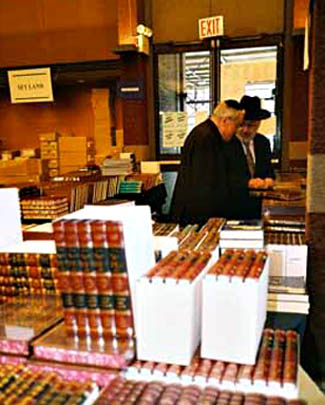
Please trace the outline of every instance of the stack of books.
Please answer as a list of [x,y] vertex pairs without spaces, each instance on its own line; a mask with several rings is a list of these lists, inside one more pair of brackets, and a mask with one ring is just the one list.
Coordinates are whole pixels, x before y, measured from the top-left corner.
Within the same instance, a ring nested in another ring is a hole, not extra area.
[[106,159],[102,162],[101,169],[102,175],[106,176],[117,175],[126,175],[131,174],[133,170],[133,166],[131,161],[128,159]]
[[41,243],[45,244],[48,242],[30,241],[7,247],[1,249],[0,256],[0,299],[3,301],[8,301],[9,297],[19,296],[54,295],[57,293],[57,289],[56,274],[57,270],[56,257],[55,253],[35,253],[27,252],[34,247],[34,251],[37,251],[37,245]]
[[134,180],[135,181],[128,180],[126,181],[121,181],[119,187],[119,194],[128,194],[132,193],[132,194],[136,193],[137,194],[141,193],[142,189],[142,183],[143,182]]
[[220,232],[220,249],[234,248],[236,249],[247,248],[262,249],[264,246],[264,235],[263,224],[261,220],[229,220],[222,228]]
[[33,220],[40,219],[55,219],[60,216],[67,214],[69,210],[68,199],[65,197],[50,197],[35,197],[25,198],[21,200],[21,210],[23,219]]
[[122,224],[117,221],[83,220],[62,220],[54,222],[53,226],[57,252],[59,287],[61,293],[64,310],[65,325],[68,335],[83,337],[89,336],[95,339],[102,337],[132,337],[134,332],[133,319],[128,276]]

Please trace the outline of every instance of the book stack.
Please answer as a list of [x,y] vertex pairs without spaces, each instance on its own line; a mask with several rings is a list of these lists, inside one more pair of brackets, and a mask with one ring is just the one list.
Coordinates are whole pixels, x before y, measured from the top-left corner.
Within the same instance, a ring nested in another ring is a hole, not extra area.
[[269,284],[268,307],[269,311],[298,313],[307,314],[309,310],[309,298],[306,291],[306,279],[307,265],[308,247],[306,243],[304,234],[296,232],[267,232],[265,236],[266,248],[270,258],[270,273]]
[[202,297],[202,332],[201,353],[202,357],[244,364],[254,364],[266,316],[267,289],[268,283],[268,263],[266,251],[242,250],[229,250],[225,250],[215,265],[211,266],[203,280]]
[[118,176],[131,174],[133,169],[131,161],[128,159],[110,159],[106,158],[102,163],[101,168],[102,175],[107,176],[117,175]]
[[89,163],[94,163],[94,155],[95,153],[93,140],[90,140],[85,137],[79,136],[63,136],[59,138],[59,142],[60,170],[60,175],[73,171],[85,166]]
[[0,396],[2,404],[30,404],[47,405],[64,404],[74,405],[78,404],[81,405],[92,404],[97,398],[99,394],[99,387],[90,381],[86,383],[80,383],[80,381],[68,381],[58,376],[54,373],[45,372],[40,370],[35,372],[26,366],[20,366],[2,365],[0,368],[0,382],[1,392]]
[[154,223],[153,226],[153,232],[154,236],[171,236],[173,233],[178,231],[179,229],[179,225],[174,223]]
[[56,257],[55,253],[32,253],[41,249],[39,244],[47,245],[45,241],[29,241],[2,248],[0,252],[0,293],[2,301],[7,301],[9,297],[19,296],[54,295],[57,293],[56,271],[57,273]]
[[133,180],[128,180],[124,181],[121,181],[119,187],[119,194],[125,194],[134,193],[138,194],[141,193],[142,189],[142,183],[141,181]]
[[186,385],[195,384],[201,387],[213,386],[221,389],[244,392],[256,392],[268,395],[277,395],[289,398],[295,398],[298,393],[298,336],[296,332],[279,330],[264,329],[262,339],[255,365],[246,365],[200,358],[197,353],[193,358],[189,366],[181,366],[155,362],[135,361],[126,370],[125,377],[130,380],[143,381],[158,381]]
[[95,339],[102,337],[132,337],[134,333],[133,319],[127,270],[123,230],[122,224],[117,221],[83,220],[72,220],[61,220],[53,223],[54,234],[57,250],[59,288],[61,293],[64,312],[66,330],[68,334],[80,337],[90,336]]
[[58,141],[59,137],[59,134],[55,132],[51,133],[44,133],[39,136],[40,143],[40,147],[41,159],[48,161],[48,166],[49,170],[48,173],[50,178],[56,177],[59,173],[60,162],[59,153],[59,145]]
[[111,382],[111,384],[104,390],[96,403],[97,405],[118,404],[126,404],[167,405],[185,404],[208,405],[237,405],[241,404],[254,405],[306,405],[306,402],[302,400],[287,400],[278,396],[274,397],[273,396],[267,397],[265,395],[257,393],[248,393],[234,392],[227,390],[221,390],[215,387],[211,386],[204,388],[194,385],[183,386],[179,384],[166,384],[160,381],[149,382],[143,381],[126,380],[120,377]]
[[135,181],[140,181],[142,182],[143,190],[145,191],[150,189],[162,183],[161,173],[156,174],[142,173],[132,173],[126,177],[126,180]]
[[66,197],[52,197],[33,197],[21,199],[21,210],[23,219],[28,220],[51,219],[55,219],[60,216],[67,214],[69,209],[68,201]]
[[233,248],[238,249],[243,248],[262,249],[264,246],[264,233],[262,221],[258,220],[230,220],[225,223],[220,232],[220,248],[222,249]]

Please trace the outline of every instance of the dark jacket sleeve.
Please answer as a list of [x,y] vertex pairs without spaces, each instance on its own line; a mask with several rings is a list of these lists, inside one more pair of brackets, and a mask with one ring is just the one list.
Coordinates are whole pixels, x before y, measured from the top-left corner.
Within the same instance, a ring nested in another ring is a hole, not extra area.
[[256,173],[255,177],[265,178],[268,177],[275,179],[275,173],[271,163],[271,149],[269,140],[263,135],[257,134],[255,138],[254,143],[256,159]]

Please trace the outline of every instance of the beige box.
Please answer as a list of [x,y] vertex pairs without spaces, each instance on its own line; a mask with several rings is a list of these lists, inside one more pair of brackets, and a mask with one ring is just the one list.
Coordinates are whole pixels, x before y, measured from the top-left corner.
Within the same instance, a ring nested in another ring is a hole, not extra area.
[[65,152],[65,151],[69,152],[71,151],[76,152],[80,152],[84,151],[84,153],[86,153],[87,147],[87,138],[85,137],[61,137],[59,140],[59,147],[61,152]]
[[59,134],[56,132],[51,132],[49,133],[44,133],[39,135],[40,142],[41,141],[55,141],[59,138]]

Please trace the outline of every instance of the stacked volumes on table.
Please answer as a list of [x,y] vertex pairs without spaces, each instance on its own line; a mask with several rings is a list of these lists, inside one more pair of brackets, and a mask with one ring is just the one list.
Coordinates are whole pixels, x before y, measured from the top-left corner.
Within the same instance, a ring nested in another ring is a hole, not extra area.
[[305,292],[305,288],[307,265],[308,248],[303,234],[299,233],[284,233],[268,232],[265,237],[266,249],[270,256],[270,291],[274,292],[303,293]]
[[29,219],[27,220],[36,219],[55,219],[60,216],[67,214],[69,212],[69,208],[68,199],[65,197],[54,197],[32,197],[26,198],[21,200],[21,207],[23,219]]
[[106,337],[130,337],[134,335],[134,330],[127,270],[123,232],[121,223],[117,221],[85,220],[61,220],[53,224],[56,244],[59,270],[59,287],[62,297],[67,333],[81,337],[89,335],[95,339],[101,336]]
[[233,248],[247,248],[260,249],[264,247],[264,235],[263,224],[261,220],[228,220],[222,228],[220,232],[220,249]]
[[212,385],[201,389],[198,385],[193,385],[183,386],[179,384],[166,384],[160,381],[149,382],[143,381],[126,380],[122,378],[119,378],[114,380],[102,393],[96,404],[98,405],[119,404],[124,404],[169,405],[185,404],[206,405],[240,405],[238,404],[249,405],[306,405],[306,402],[302,400],[287,400],[278,396],[274,396],[266,397],[265,395],[257,393],[250,393],[234,392],[227,390],[222,391]]
[[53,295],[57,294],[57,286],[56,275],[57,269],[55,245],[53,241],[33,241],[26,241],[0,248],[0,300],[7,301],[9,297],[18,296]]
[[297,332],[291,331],[264,329],[262,339],[255,365],[240,364],[202,358],[197,354],[193,358],[189,366],[153,362],[135,361],[125,370],[125,377],[130,380],[155,381],[185,385],[195,384],[201,387],[213,386],[220,389],[244,392],[256,392],[266,395],[277,395],[291,399],[298,396],[298,375],[299,353],[298,347],[299,341]]
[[110,338],[131,338],[135,332],[133,309],[135,305],[134,290],[135,280],[143,273],[144,269],[149,268],[154,264],[153,245],[151,226],[150,209],[146,207],[127,206],[123,207],[89,206],[53,223],[57,252],[59,287],[61,292],[67,333],[82,338],[89,337],[93,339]]
[[79,381],[67,381],[53,373],[46,372],[42,370],[35,371],[27,366],[20,366],[2,365],[0,368],[0,384],[1,390],[0,399],[3,404],[24,404],[47,405],[64,404],[75,405],[92,405],[98,397],[100,391],[98,386],[90,381],[83,383]]

